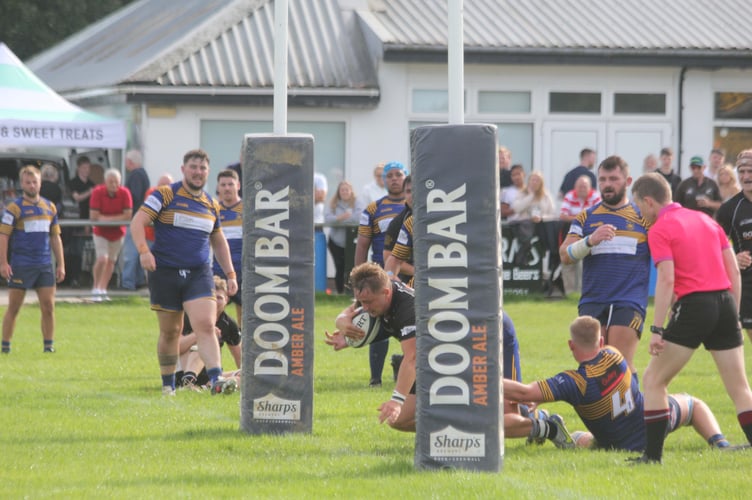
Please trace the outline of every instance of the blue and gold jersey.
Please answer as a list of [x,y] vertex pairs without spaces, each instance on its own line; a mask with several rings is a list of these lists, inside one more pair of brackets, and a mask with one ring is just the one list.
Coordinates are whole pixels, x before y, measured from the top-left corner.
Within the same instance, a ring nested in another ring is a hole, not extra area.
[[644,419],[644,403],[636,374],[632,374],[625,359],[615,348],[608,346],[603,348],[595,358],[580,364],[579,369],[562,372],[551,378],[537,382],[545,401],[565,401],[572,405],[589,431],[593,434],[599,447],[638,451],[643,450],[646,442]]
[[[240,277],[242,268],[241,268],[243,240],[243,222],[242,218],[243,210],[243,203],[240,201],[229,208],[220,203],[220,224],[230,249],[233,267]],[[213,264],[213,270],[214,274],[226,279],[226,277],[218,262],[215,257]]]
[[590,254],[583,259],[583,270],[581,304],[589,303],[627,305],[641,311],[644,317],[647,305],[649,277],[651,265],[647,237],[648,222],[642,217],[636,205],[631,203],[615,209],[609,208],[602,203],[598,204],[580,213],[571,224],[569,232],[583,238],[591,234],[600,226],[610,224],[616,227],[616,236],[610,241],[604,241],[593,247]]
[[392,254],[397,258],[404,261],[412,263],[413,261],[413,223],[414,219],[411,213],[404,221],[392,250]]
[[39,202],[32,202],[20,197],[6,205],[0,224],[0,233],[9,236],[10,265],[21,267],[47,266],[51,264],[50,235],[57,235],[61,233],[55,205],[48,200],[40,197]]
[[360,218],[358,235],[367,237],[371,240],[372,256],[373,262],[377,263],[383,267],[383,258],[384,240],[385,234],[390,222],[393,218],[401,213],[404,208],[404,198],[396,199],[392,199],[388,196],[370,203],[362,213]]
[[151,251],[155,257],[157,267],[167,267],[181,269],[195,268],[210,263],[210,245],[209,236],[220,230],[220,206],[205,190],[198,196],[194,196],[184,188],[181,181],[170,185],[158,187],[145,201],[140,210],[146,213],[154,223],[155,241]]

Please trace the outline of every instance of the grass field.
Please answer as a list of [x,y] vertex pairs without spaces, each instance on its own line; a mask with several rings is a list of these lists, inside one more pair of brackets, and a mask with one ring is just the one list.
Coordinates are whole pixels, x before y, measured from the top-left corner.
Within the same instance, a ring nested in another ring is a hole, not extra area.
[[[0,498],[401,498],[597,498],[698,497],[747,498],[752,451],[725,453],[710,449],[691,429],[683,429],[668,437],[663,466],[626,467],[624,460],[630,454],[556,449],[550,442],[542,446],[526,446],[524,440],[506,440],[503,470],[497,474],[442,471],[418,472],[413,467],[414,435],[396,432],[376,422],[376,407],[392,393],[392,383],[378,389],[367,389],[368,367],[366,350],[331,351],[323,343],[323,332],[345,303],[342,298],[318,297],[316,319],[314,427],[311,435],[249,436],[239,432],[239,395],[219,396],[180,391],[175,398],[162,398],[156,355],[156,319],[143,298],[131,298],[107,304],[58,304],[56,354],[43,356],[37,306],[26,306],[21,312],[11,355],[0,357]],[[576,313],[576,300],[556,301],[513,301],[505,307],[515,321],[521,346],[524,378],[528,381],[575,366],[566,345],[567,326]],[[672,392],[689,392],[709,402],[731,443],[743,443],[743,435],[708,354],[700,350],[672,386]],[[564,416],[571,431],[583,427],[572,410],[565,403],[546,406]],[[643,340],[635,363],[642,370],[647,363],[647,343]],[[232,365],[225,351],[225,367]],[[389,353],[399,351],[395,343]]]

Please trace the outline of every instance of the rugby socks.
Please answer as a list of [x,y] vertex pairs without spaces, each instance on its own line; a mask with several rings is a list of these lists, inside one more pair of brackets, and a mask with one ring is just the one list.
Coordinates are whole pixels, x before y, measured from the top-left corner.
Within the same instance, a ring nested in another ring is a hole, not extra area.
[[731,445],[729,443],[723,434],[719,433],[712,436],[707,440],[711,447],[720,448],[727,448]]
[[2,353],[7,354],[11,353],[10,352],[10,341],[2,341]]
[[549,425],[547,419],[543,418],[537,418],[529,417],[532,423],[532,428],[529,437],[532,439],[543,438],[554,439],[557,434],[557,427],[554,425]]
[[660,462],[662,458],[663,447],[670,414],[669,408],[658,410],[644,410],[644,417],[646,428],[646,433],[647,441],[645,455],[648,460],[652,460]]
[[44,342],[44,352],[49,353],[55,352],[53,345],[53,340],[48,340],[46,339],[42,342]]
[[221,367],[216,367],[208,369],[207,370],[207,375],[212,385],[213,385],[221,375],[222,371]]
[[173,372],[172,374],[166,375],[162,375],[162,386],[165,387],[170,387],[174,390],[176,385],[175,384],[175,375]]
[[740,424],[746,436],[749,443],[752,444],[752,411],[745,411],[738,414],[737,417]]
[[546,431],[548,426],[544,420],[529,417],[532,423],[532,427],[529,436],[530,439],[545,438]]

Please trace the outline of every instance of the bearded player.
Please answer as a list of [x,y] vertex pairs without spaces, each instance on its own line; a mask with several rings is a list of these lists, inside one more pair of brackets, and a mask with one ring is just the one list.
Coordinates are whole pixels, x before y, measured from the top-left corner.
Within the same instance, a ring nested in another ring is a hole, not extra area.
[[569,232],[559,251],[563,264],[571,264],[583,260],[583,274],[582,293],[578,308],[579,316],[591,316],[599,320],[605,344],[615,347],[624,356],[632,372],[636,373],[633,360],[642,332],[647,306],[650,269],[650,256],[647,241],[648,224],[635,204],[630,202],[627,196],[627,189],[632,183],[627,163],[620,156],[609,156],[598,166],[598,185],[601,196],[601,202],[582,212],[572,221]]

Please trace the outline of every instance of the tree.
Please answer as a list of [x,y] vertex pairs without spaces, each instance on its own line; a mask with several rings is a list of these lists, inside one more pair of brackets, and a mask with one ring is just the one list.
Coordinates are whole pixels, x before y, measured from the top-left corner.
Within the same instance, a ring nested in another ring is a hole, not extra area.
[[7,44],[20,59],[25,60],[35,55],[83,29],[114,11],[132,2],[131,0],[3,0],[3,13],[0,17],[0,40]]

